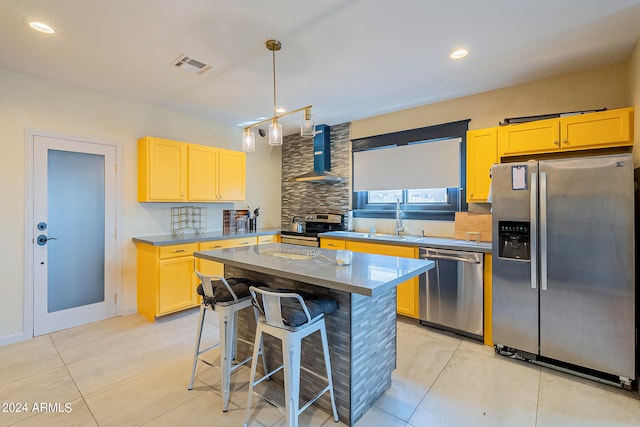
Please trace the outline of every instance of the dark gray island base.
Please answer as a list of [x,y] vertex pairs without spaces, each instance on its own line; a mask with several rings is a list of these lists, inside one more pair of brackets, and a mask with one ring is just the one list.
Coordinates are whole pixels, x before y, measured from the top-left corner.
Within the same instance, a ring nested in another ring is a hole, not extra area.
[[[209,251],[195,252],[195,257],[225,263],[225,277],[243,277],[262,282],[271,288],[282,288],[328,296],[338,301],[338,311],[326,316],[326,322],[336,401],[340,421],[352,426],[391,384],[391,372],[396,368],[396,285],[433,267],[432,261],[366,254],[354,253],[351,266],[336,266],[334,250],[314,249],[319,255],[309,259],[293,259],[279,254],[279,250],[310,250],[298,246],[278,244]],[[301,364],[312,371],[325,374],[320,334],[314,334],[303,341]],[[316,395],[326,384],[306,372],[301,370],[300,395],[303,403]],[[251,310],[245,310],[239,315],[238,336],[253,342],[255,330],[255,321]],[[264,344],[268,367],[277,366],[282,360],[280,341],[266,336]],[[252,347],[239,342],[236,359],[241,360],[251,355]],[[329,397],[327,393],[315,403],[330,414],[331,408]],[[273,379],[277,384],[282,384],[282,373],[278,372]]]

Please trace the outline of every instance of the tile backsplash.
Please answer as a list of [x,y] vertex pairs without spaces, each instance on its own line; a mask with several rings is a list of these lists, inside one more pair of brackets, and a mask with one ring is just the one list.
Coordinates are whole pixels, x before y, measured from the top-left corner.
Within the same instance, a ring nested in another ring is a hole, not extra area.
[[296,182],[293,178],[313,170],[313,139],[302,137],[298,134],[284,137],[282,149],[282,226],[286,228],[290,226],[293,216],[308,213],[335,213],[346,214],[349,208],[350,169],[349,148],[349,122],[330,127],[330,141],[331,171],[342,177],[343,181],[336,183],[312,182]]

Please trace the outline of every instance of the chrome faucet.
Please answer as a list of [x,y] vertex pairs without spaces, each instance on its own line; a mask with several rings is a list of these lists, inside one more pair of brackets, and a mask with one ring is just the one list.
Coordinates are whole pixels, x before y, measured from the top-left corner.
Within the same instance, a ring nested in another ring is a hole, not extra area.
[[404,227],[402,219],[402,213],[400,209],[400,201],[401,200],[397,199],[396,207],[395,222],[395,234],[398,235],[402,232],[404,231]]

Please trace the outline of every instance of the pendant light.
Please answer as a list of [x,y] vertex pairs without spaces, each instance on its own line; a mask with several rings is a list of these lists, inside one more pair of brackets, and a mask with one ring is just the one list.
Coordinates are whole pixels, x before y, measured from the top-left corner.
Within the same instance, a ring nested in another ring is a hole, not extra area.
[[273,116],[244,128],[242,140],[243,151],[251,152],[255,150],[255,135],[252,130],[252,128],[271,121],[269,128],[269,145],[276,146],[282,145],[283,137],[282,125],[278,121],[278,119],[297,112],[304,111],[303,120],[300,127],[301,131],[300,134],[304,137],[314,137],[315,125],[313,114],[311,112],[312,105],[310,105],[287,112],[278,114],[276,98],[277,93],[276,78],[275,52],[280,50],[282,46],[281,42],[277,40],[271,39],[266,41],[266,48],[272,52],[273,86]]

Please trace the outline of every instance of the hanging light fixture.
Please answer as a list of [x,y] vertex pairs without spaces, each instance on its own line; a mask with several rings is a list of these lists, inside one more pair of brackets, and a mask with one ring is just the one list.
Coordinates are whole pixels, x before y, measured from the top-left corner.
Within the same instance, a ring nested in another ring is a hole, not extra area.
[[281,50],[282,44],[277,40],[271,39],[266,41],[266,48],[272,52],[273,84],[273,117],[253,124],[244,128],[242,140],[243,151],[255,151],[255,135],[252,130],[252,128],[271,121],[269,128],[269,144],[273,146],[282,145],[283,135],[282,126],[278,121],[278,119],[297,112],[304,111],[303,120],[301,124],[301,136],[306,137],[314,137],[315,125],[313,116],[311,112],[312,105],[307,106],[290,111],[278,114],[276,99],[276,79],[275,52]]

